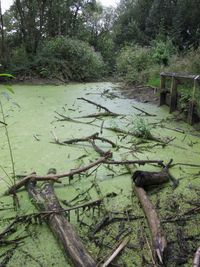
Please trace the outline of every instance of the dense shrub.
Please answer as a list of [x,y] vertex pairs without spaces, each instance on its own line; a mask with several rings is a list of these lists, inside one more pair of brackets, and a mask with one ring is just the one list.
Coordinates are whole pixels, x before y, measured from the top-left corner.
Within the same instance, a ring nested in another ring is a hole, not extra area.
[[169,64],[170,59],[172,56],[172,55],[176,53],[176,50],[174,46],[173,45],[172,41],[170,39],[166,39],[165,41],[161,39],[154,39],[156,40],[152,41],[152,58],[154,61],[156,63],[161,65],[162,63],[165,67],[166,66]]
[[118,55],[116,62],[116,66],[117,72],[120,76],[124,78],[126,82],[131,83],[138,82],[136,81],[144,82],[147,78],[146,74],[148,73],[144,70],[147,70],[152,65],[152,61],[151,52],[149,48],[144,48],[137,46],[124,46],[126,47],[122,48]]
[[192,50],[186,53],[187,54],[174,55],[171,59],[170,64],[166,70],[175,72],[193,74],[200,74],[200,48],[196,49],[198,50]]
[[100,54],[96,53],[88,44],[82,41],[68,38],[58,37],[51,40],[45,42],[42,46],[38,56],[37,64],[39,73],[44,77],[54,77],[57,75],[62,75],[65,79],[78,81],[85,80],[93,80],[98,78],[102,76],[104,68],[104,64]]
[[8,72],[10,72],[16,75],[25,76],[31,74],[32,70],[31,72],[32,66],[34,61],[32,57],[28,56],[23,45],[13,50],[12,51],[10,63],[8,67]]

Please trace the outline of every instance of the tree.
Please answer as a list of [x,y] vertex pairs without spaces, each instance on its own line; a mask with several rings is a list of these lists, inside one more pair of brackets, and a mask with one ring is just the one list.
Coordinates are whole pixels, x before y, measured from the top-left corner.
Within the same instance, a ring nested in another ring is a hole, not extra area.
[[4,28],[4,23],[2,11],[1,4],[1,0],[0,1],[0,25],[1,41],[1,57],[4,64],[5,64],[5,59],[4,61],[6,53],[5,49],[6,49],[5,43]]

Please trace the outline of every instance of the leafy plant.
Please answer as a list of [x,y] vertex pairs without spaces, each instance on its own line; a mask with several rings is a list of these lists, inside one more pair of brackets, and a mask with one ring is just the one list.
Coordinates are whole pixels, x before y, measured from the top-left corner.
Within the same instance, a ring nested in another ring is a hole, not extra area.
[[173,42],[169,39],[168,39],[165,41],[157,39],[153,41],[152,42],[152,59],[156,62],[154,63],[162,64],[166,66],[169,64],[169,61],[172,55],[175,54],[176,50],[172,43]]
[[135,136],[146,139],[148,139],[152,137],[151,130],[149,126],[146,121],[142,118],[137,118],[134,122],[134,127],[133,129]]
[[118,56],[116,61],[116,65],[117,73],[124,78],[126,82],[130,83],[134,83],[140,80],[140,76],[145,72],[143,71],[149,69],[152,63],[150,51],[148,48],[144,48],[137,46],[124,46],[126,47],[122,48]]
[[74,80],[78,81],[87,80],[93,80],[101,77],[104,72],[104,64],[100,54],[96,53],[88,44],[82,41],[65,37],[58,37],[53,39],[46,41],[41,48],[41,50],[37,56],[37,67],[36,72],[39,69],[40,76],[41,75],[49,78],[60,75],[67,80]]
[[186,114],[188,113],[189,106],[189,102],[191,98],[191,95],[187,93],[184,93],[183,95],[182,93],[179,100],[181,111]]

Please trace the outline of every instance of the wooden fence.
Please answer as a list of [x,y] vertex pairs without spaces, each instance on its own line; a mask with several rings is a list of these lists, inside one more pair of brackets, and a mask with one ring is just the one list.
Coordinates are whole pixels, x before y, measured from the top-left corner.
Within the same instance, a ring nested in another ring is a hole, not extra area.
[[[170,113],[171,113],[177,109],[178,95],[177,86],[182,82],[180,81],[188,80],[192,80],[193,82],[192,96],[189,104],[188,117],[187,119],[188,123],[192,124],[193,122],[195,102],[195,95],[198,85],[200,81],[200,75],[187,75],[176,73],[168,73],[162,72],[160,75],[161,79],[160,86],[161,91],[160,92],[160,106],[166,104],[166,98],[168,93],[170,93],[170,101],[169,105],[170,109]],[[166,87],[166,78],[171,78],[171,87],[169,91]]]

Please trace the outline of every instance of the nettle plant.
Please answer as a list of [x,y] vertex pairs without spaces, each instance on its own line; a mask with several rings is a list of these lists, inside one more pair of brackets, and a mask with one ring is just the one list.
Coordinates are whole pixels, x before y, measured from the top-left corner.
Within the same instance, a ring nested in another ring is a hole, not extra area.
[[[14,92],[11,86],[9,85],[4,85],[4,86],[6,90],[1,93],[0,100],[0,117],[1,115],[0,121],[0,125],[4,127],[6,138],[9,151],[11,163],[12,169],[12,175],[13,179],[12,179],[3,166],[0,165],[0,168],[5,174],[8,178],[10,180],[11,184],[15,183],[15,176],[16,178],[15,171],[15,167],[13,155],[11,143],[9,135],[8,126],[7,121],[6,123],[6,118],[4,110],[2,101],[2,97],[6,98],[9,102],[10,98],[8,92],[13,94]],[[9,78],[13,78],[15,77],[10,74],[7,74],[3,73],[5,74],[0,74],[0,77]]]
[[142,118],[139,118],[135,120],[134,125],[134,129],[133,129],[135,136],[146,139],[148,139],[152,137],[151,129],[146,121]]

